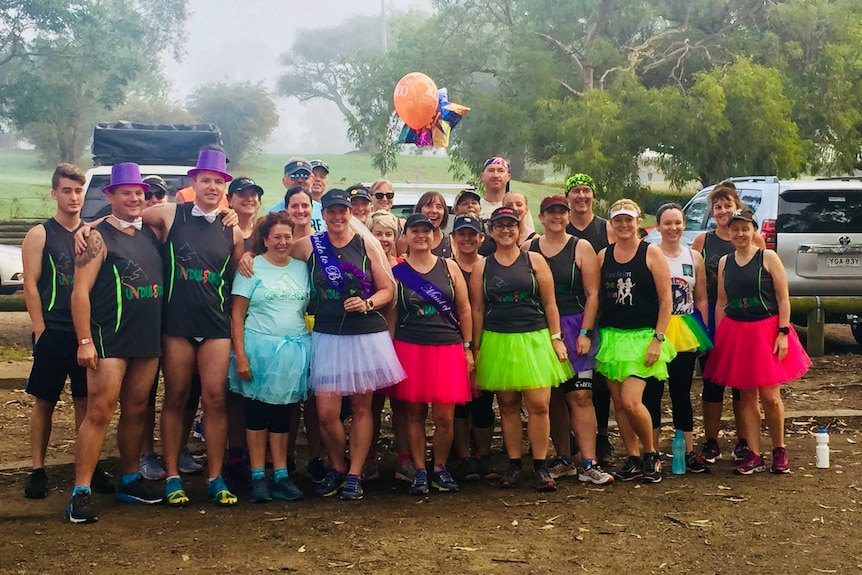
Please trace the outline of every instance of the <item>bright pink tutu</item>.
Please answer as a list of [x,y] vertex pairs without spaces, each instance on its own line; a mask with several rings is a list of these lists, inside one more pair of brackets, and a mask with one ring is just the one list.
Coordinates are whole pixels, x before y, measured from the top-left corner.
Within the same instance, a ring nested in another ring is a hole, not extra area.
[[407,378],[394,387],[391,396],[399,400],[417,403],[429,403],[452,404],[466,403],[472,399],[473,395],[466,362],[463,344],[441,345],[424,345],[404,342],[396,339],[394,343],[395,350],[401,364],[407,374]]
[[772,353],[777,334],[778,315],[754,322],[741,322],[725,317],[718,326],[713,350],[709,354],[703,376],[717,384],[737,388],[750,388],[769,387],[787,383],[804,375],[812,364],[791,325],[788,339],[788,352],[783,361],[779,361],[777,355]]

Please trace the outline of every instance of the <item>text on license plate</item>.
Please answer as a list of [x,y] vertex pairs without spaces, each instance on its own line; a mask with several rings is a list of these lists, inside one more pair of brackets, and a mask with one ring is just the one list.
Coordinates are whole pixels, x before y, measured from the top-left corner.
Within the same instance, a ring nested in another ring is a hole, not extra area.
[[862,264],[859,257],[827,257],[826,260],[826,267],[860,267]]

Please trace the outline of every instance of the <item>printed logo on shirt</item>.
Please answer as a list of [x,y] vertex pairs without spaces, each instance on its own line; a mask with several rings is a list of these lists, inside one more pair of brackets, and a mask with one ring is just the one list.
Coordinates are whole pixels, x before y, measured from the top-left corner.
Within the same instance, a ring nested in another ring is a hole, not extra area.
[[73,285],[74,277],[74,263],[68,254],[63,253],[58,256],[56,260],[54,260],[53,256],[49,254],[49,259],[55,272],[56,280],[56,284],[59,286],[69,286]]
[[125,300],[154,299],[158,299],[162,296],[163,290],[162,286],[158,284],[154,284],[134,285],[141,282],[141,278],[146,279],[146,275],[137,263],[129,261],[122,272],[118,272],[122,289],[122,295]]
[[671,277],[673,304],[673,315],[686,315],[694,312],[694,307],[693,294],[687,281],[683,278]]
[[194,250],[187,242],[177,250],[176,259],[176,269],[179,273],[179,277],[186,281],[190,281],[205,284],[212,284],[218,286],[223,285],[223,276],[217,271],[194,266],[201,266],[198,256]]
[[634,306],[633,295],[633,289],[637,284],[632,281],[630,271],[616,271],[610,273],[605,276],[605,285],[606,299],[613,299],[617,305]]

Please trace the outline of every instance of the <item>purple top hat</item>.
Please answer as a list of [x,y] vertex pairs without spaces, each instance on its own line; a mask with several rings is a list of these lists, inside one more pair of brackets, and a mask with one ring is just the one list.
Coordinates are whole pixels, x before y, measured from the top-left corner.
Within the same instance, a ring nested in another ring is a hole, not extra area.
[[198,171],[209,171],[221,174],[226,182],[232,181],[232,177],[226,172],[226,157],[223,151],[216,150],[201,150],[199,154],[196,167],[188,172],[189,177],[194,177]]
[[151,187],[141,179],[139,164],[129,162],[116,164],[112,166],[110,183],[102,189],[103,193],[107,193],[117,186],[126,185],[134,185],[141,186],[145,192]]

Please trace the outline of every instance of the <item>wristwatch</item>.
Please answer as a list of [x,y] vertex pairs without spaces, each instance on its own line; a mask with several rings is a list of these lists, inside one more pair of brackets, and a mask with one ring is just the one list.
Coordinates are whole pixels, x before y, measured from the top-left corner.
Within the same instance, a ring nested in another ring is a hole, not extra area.
[[790,330],[789,326],[785,326],[783,327],[779,327],[778,329],[778,333],[781,334],[785,335],[789,335],[790,331]]
[[374,303],[370,298],[366,300],[365,299],[366,307],[366,311],[370,311],[374,310]]
[[593,334],[593,329],[583,329],[583,328],[579,330],[579,334],[591,338]]
[[563,336],[561,332],[557,332],[557,333],[551,335],[551,340],[558,340],[563,341]]
[[463,342],[464,349],[473,349],[474,346],[472,341],[467,341]]
[[665,333],[655,332],[653,336],[656,340],[660,342],[664,342],[665,340]]

